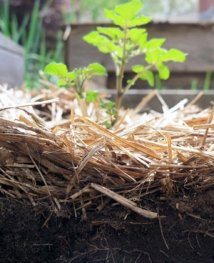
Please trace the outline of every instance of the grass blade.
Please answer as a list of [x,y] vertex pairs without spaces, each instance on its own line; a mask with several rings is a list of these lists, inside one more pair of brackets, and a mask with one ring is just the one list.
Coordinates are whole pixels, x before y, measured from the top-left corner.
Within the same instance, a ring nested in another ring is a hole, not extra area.
[[204,84],[203,90],[210,90],[211,78],[212,74],[210,71],[206,73]]
[[29,53],[32,46],[33,41],[34,37],[38,32],[36,32],[37,25],[39,12],[40,2],[40,0],[36,0],[33,10],[30,22],[29,33],[27,37],[27,40],[25,48],[26,53]]
[[10,33],[9,18],[9,2],[8,0],[4,0],[3,3],[3,24],[4,22],[3,32],[6,36],[10,37]]

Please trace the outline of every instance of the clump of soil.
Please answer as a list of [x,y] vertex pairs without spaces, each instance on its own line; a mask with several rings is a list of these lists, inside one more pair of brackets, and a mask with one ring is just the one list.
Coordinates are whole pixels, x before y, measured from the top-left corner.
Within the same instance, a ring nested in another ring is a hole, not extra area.
[[87,221],[83,221],[80,213],[74,216],[72,206],[66,205],[63,209],[64,213],[58,216],[53,214],[44,207],[39,205],[33,208],[29,201],[6,198],[2,196],[0,200],[0,252],[0,262],[4,263],[15,262],[30,263],[67,262],[120,262],[169,263],[174,262],[178,263],[183,262],[195,263],[199,262],[210,263],[214,262],[214,190],[211,189],[203,192],[186,195],[183,194],[171,200],[167,200],[161,201],[159,196],[147,196],[143,204],[143,208],[157,209],[159,213],[165,217],[152,220],[144,218],[120,206],[112,208],[113,204],[108,206],[100,213],[93,210],[87,211]]

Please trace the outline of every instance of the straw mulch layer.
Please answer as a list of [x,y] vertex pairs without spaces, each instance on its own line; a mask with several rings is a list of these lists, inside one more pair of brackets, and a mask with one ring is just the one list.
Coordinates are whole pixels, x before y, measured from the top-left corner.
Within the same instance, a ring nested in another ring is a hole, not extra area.
[[[214,151],[213,147],[214,133],[213,109],[200,109],[192,103],[184,107],[183,102],[171,109],[164,108],[164,113],[153,112],[138,114],[141,105],[133,110],[121,110],[120,117],[111,129],[106,129],[102,121],[98,122],[98,116],[103,116],[96,104],[88,107],[88,117],[82,115],[83,109],[76,108],[73,94],[67,91],[49,90],[43,90],[36,94],[19,91],[9,91],[1,87],[0,132],[0,191],[3,195],[18,199],[28,199],[34,207],[38,204],[50,204],[49,209],[59,215],[63,212],[63,207],[69,204],[74,215],[80,214],[86,219],[88,210],[95,209],[101,212],[105,207],[119,204],[140,215],[151,219],[164,216],[155,210],[151,211],[143,207],[142,202],[147,195],[158,195],[160,200],[165,200],[173,197],[180,193],[198,192],[214,186]],[[104,115],[103,119],[109,117]]]

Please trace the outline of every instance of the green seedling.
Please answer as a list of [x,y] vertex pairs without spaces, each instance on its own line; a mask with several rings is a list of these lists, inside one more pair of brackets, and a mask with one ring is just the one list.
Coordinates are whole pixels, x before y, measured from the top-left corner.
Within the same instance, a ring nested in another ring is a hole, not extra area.
[[84,84],[86,80],[91,78],[94,75],[100,75],[98,76],[107,75],[106,70],[103,66],[98,63],[94,63],[90,64],[86,67],[75,69],[74,70],[69,72],[66,65],[62,63],[58,63],[52,62],[45,67],[44,72],[44,73],[49,75],[58,77],[57,85],[61,87],[72,88],[75,90],[77,98],[84,99],[88,102],[93,102],[97,100],[98,94],[97,92],[93,90],[89,90],[89,91],[85,93],[84,90]]
[[[98,76],[106,75],[106,70],[103,66],[98,63],[94,63],[90,64],[86,67],[72,70],[74,71],[69,72],[66,65],[62,63],[57,63],[53,62],[45,66],[44,73],[53,76],[58,77],[57,84],[58,86],[63,87],[70,88],[74,89],[76,93],[76,97],[79,99],[85,99],[86,102],[94,102],[98,100],[98,92],[92,90],[84,91],[84,82],[89,79],[94,75],[100,75]],[[113,125],[113,121],[119,116],[117,114],[118,112],[114,105],[116,104],[112,101],[104,100],[100,100],[100,107],[105,109],[106,114],[111,117],[111,122],[105,122],[105,127],[109,128]]]
[[[164,38],[156,38],[148,40],[148,33],[146,29],[141,26],[148,24],[151,20],[151,18],[143,15],[137,15],[142,8],[142,4],[140,0],[133,0],[125,4],[116,6],[113,10],[104,9],[105,17],[113,22],[114,26],[110,27],[97,27],[97,30],[91,32],[82,38],[87,42],[97,47],[100,52],[110,54],[115,66],[116,78],[116,87],[117,93],[115,107],[119,110],[122,100],[123,95],[133,86],[138,79],[146,80],[150,86],[154,86],[154,75],[151,69],[155,68],[158,72],[160,78],[165,80],[169,78],[170,74],[169,68],[164,63],[169,61],[180,62],[184,62],[186,58],[186,54],[177,49],[172,49],[168,50],[162,47],[162,46],[166,39]],[[141,59],[144,61],[144,65],[132,65],[132,71],[137,74],[132,79],[128,81],[125,87],[123,87],[123,79],[126,66],[130,59],[140,55],[145,57]]]
[[106,114],[110,116],[110,121],[107,121],[103,124],[105,124],[106,128],[111,128],[113,125],[116,118],[117,120],[118,115],[118,111],[115,107],[115,103],[113,101],[105,100],[101,100],[101,105],[100,103],[101,108],[105,109]]

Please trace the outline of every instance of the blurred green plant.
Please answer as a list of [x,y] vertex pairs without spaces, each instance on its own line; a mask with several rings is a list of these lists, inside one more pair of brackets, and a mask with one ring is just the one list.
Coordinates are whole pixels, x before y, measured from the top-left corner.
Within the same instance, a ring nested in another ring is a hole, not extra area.
[[[71,0],[71,10],[62,10],[64,23],[66,24],[77,23],[83,21],[94,22],[106,20],[102,12],[104,6],[109,9],[113,9],[117,5],[125,4],[128,0],[108,0],[110,1],[102,0],[93,0],[93,4],[88,0]],[[179,0],[154,0],[150,1],[146,0],[141,0],[143,6],[142,13],[152,16],[157,15],[162,15],[166,17],[172,14],[186,13],[195,10],[197,10],[198,6],[198,0],[187,0],[183,1]]]
[[198,81],[195,79],[194,78],[191,82],[191,87],[189,88],[193,91],[196,91],[198,88]]
[[211,86],[211,82],[212,72],[208,71],[205,76],[205,82],[204,80],[203,90],[210,90]]
[[73,7],[69,10],[62,9],[62,15],[64,24],[78,23],[84,20],[95,22],[99,20],[103,20],[105,18],[101,16],[104,5],[107,8],[114,8],[115,6],[116,5],[125,3],[128,0],[108,0],[110,1],[102,0],[94,0],[92,5],[92,2],[88,0],[72,0],[71,3],[71,7]]
[[118,115],[118,109],[116,109],[115,104],[115,102],[107,100],[101,99],[101,103],[100,104],[101,108],[105,109],[106,114],[110,116],[110,120],[109,121],[105,121],[104,123],[106,127],[107,128],[111,128],[113,125],[115,120],[117,119]]
[[[35,2],[31,15],[25,15],[20,23],[18,23],[17,15],[10,11],[9,2],[8,0],[3,0],[3,4],[0,8],[0,29],[3,34],[11,39],[15,42],[23,46],[25,51],[24,55],[25,63],[25,83],[27,88],[36,88],[39,86],[38,79],[38,71],[43,69],[47,63],[54,60],[59,62],[63,61],[63,57],[62,50],[63,46],[62,37],[62,33],[59,31],[57,34],[57,39],[56,46],[54,51],[48,51],[46,45],[45,31],[42,25],[43,23],[43,19],[40,15],[40,0],[35,0]],[[48,0],[41,10],[41,13],[45,13],[45,10],[49,7],[53,0]]]
[[[208,71],[205,76],[204,83],[202,89],[202,90],[206,91],[211,89],[211,84],[212,72]],[[198,81],[195,79],[193,79],[191,83],[191,90],[195,90],[194,91],[198,90]]]

